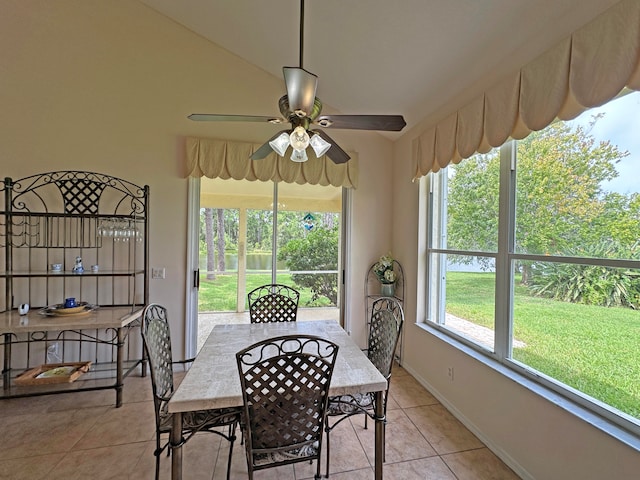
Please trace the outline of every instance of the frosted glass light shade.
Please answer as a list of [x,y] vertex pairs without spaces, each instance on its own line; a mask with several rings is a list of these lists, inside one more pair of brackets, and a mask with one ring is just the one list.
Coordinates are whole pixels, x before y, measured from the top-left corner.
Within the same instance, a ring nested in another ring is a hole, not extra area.
[[269,142],[269,144],[273,150],[281,156],[284,156],[289,145],[289,135],[285,132],[283,132],[275,139]]
[[306,162],[308,159],[307,155],[305,150],[299,150],[295,149],[292,153],[291,158],[292,161],[297,162]]
[[317,157],[320,157],[326,153],[330,149],[332,145],[321,137],[320,135],[316,134],[310,138],[310,144],[314,151]]
[[305,150],[309,145],[310,139],[308,134],[305,129],[301,126],[297,126],[293,131],[289,137],[290,144],[294,150]]

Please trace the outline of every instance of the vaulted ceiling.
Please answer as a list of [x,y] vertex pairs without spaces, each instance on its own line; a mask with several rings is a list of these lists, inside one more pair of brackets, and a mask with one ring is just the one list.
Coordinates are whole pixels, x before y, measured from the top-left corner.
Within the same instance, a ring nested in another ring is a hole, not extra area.
[[[303,67],[319,76],[318,95],[325,104],[343,114],[403,114],[408,124],[404,132],[452,104],[456,106],[529,61],[614,4],[615,0],[306,0],[305,6]],[[187,28],[280,79],[283,66],[299,66],[299,0],[139,0]],[[210,113],[270,115],[277,114],[277,98],[272,111],[238,112],[205,112]],[[386,133],[393,140],[402,134]]]

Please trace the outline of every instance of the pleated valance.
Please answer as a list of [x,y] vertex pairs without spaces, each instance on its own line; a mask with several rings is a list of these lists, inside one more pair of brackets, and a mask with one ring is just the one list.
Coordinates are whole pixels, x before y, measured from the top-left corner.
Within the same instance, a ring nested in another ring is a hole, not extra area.
[[509,138],[522,139],[532,132],[543,129],[556,119],[567,120],[573,119],[586,109],[602,105],[612,99],[626,87],[640,91],[640,0],[623,0],[542,55],[484,93],[467,105],[438,123],[413,140],[412,152],[416,165],[415,178],[437,171],[452,162],[457,163],[477,152],[484,153],[505,143]]
[[342,187],[353,188],[357,187],[357,154],[348,151],[351,158],[348,162],[337,165],[326,156],[317,158],[309,151],[309,161],[299,163],[279,156],[274,152],[260,160],[251,160],[249,156],[262,145],[252,143],[205,138],[187,137],[186,142],[187,176],[256,181],[255,180]]

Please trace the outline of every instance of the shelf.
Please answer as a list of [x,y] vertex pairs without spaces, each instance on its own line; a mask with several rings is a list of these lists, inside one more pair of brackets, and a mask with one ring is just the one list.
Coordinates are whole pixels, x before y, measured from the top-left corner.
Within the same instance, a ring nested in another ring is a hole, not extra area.
[[[13,379],[23,371],[17,372],[11,376],[11,383],[9,387],[0,389],[0,398],[9,398],[24,397],[57,393],[110,389],[114,389],[117,385],[116,378],[116,363],[101,363],[99,364],[92,364],[90,370],[79,377],[79,379],[70,383],[62,383],[20,386],[15,384]],[[142,360],[138,359],[123,362],[124,373],[123,378],[127,376],[135,370],[141,364]]]
[[64,271],[56,272],[44,270],[26,271],[0,272],[0,277],[9,278],[22,278],[37,277],[60,278],[97,277],[130,276],[145,274],[145,269],[127,270],[101,270],[94,272],[88,269],[81,273],[70,271]]

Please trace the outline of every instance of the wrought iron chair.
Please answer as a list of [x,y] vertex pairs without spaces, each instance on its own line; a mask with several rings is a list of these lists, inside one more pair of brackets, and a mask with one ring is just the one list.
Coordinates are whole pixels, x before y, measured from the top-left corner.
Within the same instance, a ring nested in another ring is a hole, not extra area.
[[286,285],[276,284],[267,284],[256,288],[248,293],[248,298],[250,318],[251,323],[260,323],[279,322],[296,321],[300,293],[295,289]]
[[[148,357],[152,384],[156,424],[156,449],[154,453],[156,460],[156,468],[155,479],[159,478],[160,455],[166,448],[168,456],[171,450],[168,441],[161,446],[161,435],[170,433],[172,429],[172,415],[167,410],[167,405],[174,392],[173,363],[189,363],[193,359],[182,362],[173,362],[172,357],[170,333],[166,308],[157,304],[150,304],[144,309],[142,317],[142,335],[144,347]],[[241,408],[230,408],[185,412],[183,418],[182,444],[188,441],[196,432],[210,432],[221,436],[230,442],[227,476],[229,478],[236,427],[241,417]]]
[[[386,419],[387,402],[393,363],[397,346],[404,320],[404,314],[401,304],[393,297],[384,297],[376,300],[372,305],[372,312],[369,331],[367,355],[369,359],[378,369],[387,380],[387,388],[383,396],[383,412]],[[330,446],[330,432],[345,419],[358,414],[365,414],[365,428],[367,428],[367,419],[375,417],[375,395],[372,391],[362,394],[330,397],[325,427],[327,442],[326,477],[329,478]],[[340,417],[331,425],[330,417]]]
[[319,337],[303,335],[277,337],[259,342],[238,352],[236,356],[244,404],[244,417],[242,423],[249,479],[252,480],[254,471],[304,461],[317,461],[316,479],[320,479],[320,459],[329,388],[338,351],[338,345]]

